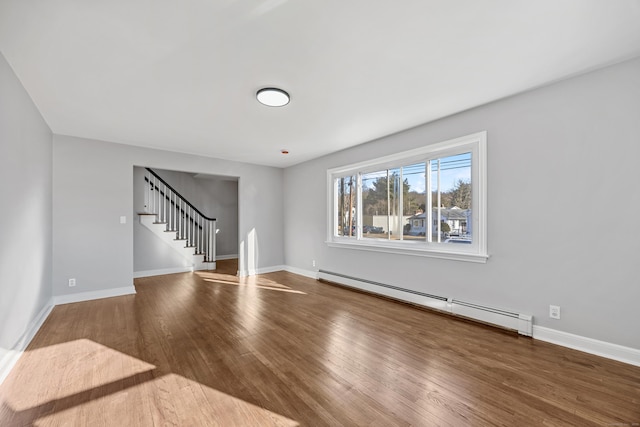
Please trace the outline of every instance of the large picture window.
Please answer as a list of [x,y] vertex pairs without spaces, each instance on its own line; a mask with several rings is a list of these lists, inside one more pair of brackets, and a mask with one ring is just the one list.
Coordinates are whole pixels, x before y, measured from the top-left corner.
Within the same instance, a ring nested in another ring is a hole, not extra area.
[[417,149],[343,167],[328,170],[328,181],[329,213],[327,241],[329,245],[470,261],[485,262],[487,258],[486,231],[486,131]]

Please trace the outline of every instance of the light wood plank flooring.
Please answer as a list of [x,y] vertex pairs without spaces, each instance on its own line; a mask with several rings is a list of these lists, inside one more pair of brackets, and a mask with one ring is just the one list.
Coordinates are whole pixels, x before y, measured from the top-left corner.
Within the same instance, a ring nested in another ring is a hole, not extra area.
[[57,306],[0,389],[0,426],[156,426],[409,426],[640,426],[640,368],[526,338],[283,272],[238,280],[233,262],[221,261],[218,271],[169,275],[135,280],[137,295]]

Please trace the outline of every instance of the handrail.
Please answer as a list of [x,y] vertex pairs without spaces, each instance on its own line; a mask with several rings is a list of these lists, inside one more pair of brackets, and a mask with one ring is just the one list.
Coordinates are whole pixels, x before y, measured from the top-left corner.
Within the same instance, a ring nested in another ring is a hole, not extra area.
[[[190,222],[195,223],[196,219],[185,210],[184,208],[180,207],[172,200],[170,198],[160,187],[156,185],[158,191],[162,197],[169,200],[170,205],[176,208],[180,213],[184,214],[186,218],[188,218]],[[181,199],[195,210],[198,210],[192,205],[178,193],[176,195],[181,197]],[[215,218],[208,218],[203,215],[198,211],[199,215],[208,220],[213,221],[218,220]],[[154,185],[146,175],[143,179],[152,186]],[[196,224],[200,228],[202,228],[202,225]]]
[[190,207],[197,213],[205,219],[212,221],[216,221],[216,218],[210,218],[205,215],[194,206],[183,196],[164,180],[156,173],[150,168],[144,168],[148,171],[168,188],[172,191],[178,196]]

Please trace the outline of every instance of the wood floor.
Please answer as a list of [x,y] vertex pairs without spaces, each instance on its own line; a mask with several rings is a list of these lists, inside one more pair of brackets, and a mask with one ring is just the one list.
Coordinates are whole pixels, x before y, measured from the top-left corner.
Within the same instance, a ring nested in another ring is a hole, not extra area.
[[640,426],[640,372],[639,368],[481,326],[283,272],[238,280],[235,264],[221,261],[216,272],[186,273],[135,280],[137,295],[64,305],[56,307],[0,389],[0,426],[81,426],[325,426]]

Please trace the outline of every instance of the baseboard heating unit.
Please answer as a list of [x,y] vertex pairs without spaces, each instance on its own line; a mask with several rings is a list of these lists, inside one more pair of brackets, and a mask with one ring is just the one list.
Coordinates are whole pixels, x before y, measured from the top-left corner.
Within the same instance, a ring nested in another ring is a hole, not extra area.
[[365,279],[350,276],[320,269],[318,273],[318,279],[369,292],[386,296],[418,305],[442,311],[517,331],[520,335],[532,336],[532,316],[515,312],[476,304],[455,299],[450,297],[434,295]]

